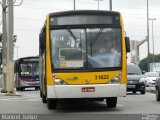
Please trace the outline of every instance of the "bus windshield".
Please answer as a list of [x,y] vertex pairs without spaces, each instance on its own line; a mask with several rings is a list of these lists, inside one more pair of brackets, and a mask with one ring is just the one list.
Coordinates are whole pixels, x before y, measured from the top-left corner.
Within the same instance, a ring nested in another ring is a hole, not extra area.
[[50,31],[51,39],[51,47],[52,65],[54,69],[93,69],[106,68],[110,68],[121,67],[121,31],[120,27],[106,27],[100,26],[102,27],[92,28],[71,28],[67,27],[66,29],[53,29]]
[[20,66],[20,76],[26,77],[30,77],[34,76],[39,75],[38,64],[39,63],[21,63]]

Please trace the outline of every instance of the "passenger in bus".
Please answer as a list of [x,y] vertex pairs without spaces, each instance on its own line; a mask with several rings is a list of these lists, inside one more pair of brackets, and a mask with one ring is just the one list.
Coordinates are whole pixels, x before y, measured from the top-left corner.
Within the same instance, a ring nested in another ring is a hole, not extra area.
[[94,67],[93,65],[94,69],[96,67],[101,67],[99,68],[104,67],[104,68],[107,67],[120,67],[121,56],[120,53],[119,53],[114,49],[113,45],[113,41],[106,39],[101,42],[102,44],[98,46],[100,46],[91,57],[94,62]]

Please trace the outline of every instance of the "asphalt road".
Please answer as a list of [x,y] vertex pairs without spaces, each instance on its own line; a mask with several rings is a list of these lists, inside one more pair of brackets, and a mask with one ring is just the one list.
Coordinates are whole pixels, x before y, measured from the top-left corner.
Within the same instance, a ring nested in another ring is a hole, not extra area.
[[[141,94],[137,92],[137,94],[128,93],[126,97],[122,97],[118,98],[118,103],[116,108],[107,108],[106,105],[105,101],[98,102],[90,101],[61,101],[59,102],[57,110],[48,110],[47,105],[47,104],[42,103],[41,99],[39,96],[39,91],[35,91],[34,89],[27,89],[27,90],[20,92],[21,96],[0,96],[0,120],[5,116],[2,115],[9,115],[7,114],[15,115],[13,114],[20,115],[22,120],[23,115],[28,114],[26,115],[31,114],[31,115],[36,116],[37,120],[45,120],[45,119],[49,120],[54,118],[54,120],[76,120],[85,120],[83,119],[90,120],[100,120],[100,118],[104,118],[106,120],[106,118],[109,120],[152,120],[152,118],[155,120],[160,120],[160,102],[157,102],[155,97],[155,93],[151,93],[147,92],[145,95],[141,95]],[[37,114],[38,116],[40,118],[37,118]],[[145,118],[147,119],[142,119]]]
[[116,108],[107,108],[106,105],[105,101],[100,102],[88,101],[61,101],[59,102],[57,110],[48,110],[47,108],[47,104],[45,104],[41,102],[41,98],[39,96],[39,91],[35,91],[34,89],[28,89],[28,90],[21,92],[20,91],[21,96],[0,96],[0,113],[12,113],[39,114],[48,114],[67,113],[76,113],[95,114],[144,114],[148,113],[155,114],[160,114],[160,102],[157,102],[154,93],[146,93],[144,96],[139,93],[136,94],[128,93],[127,97],[122,97],[118,98],[118,103]]

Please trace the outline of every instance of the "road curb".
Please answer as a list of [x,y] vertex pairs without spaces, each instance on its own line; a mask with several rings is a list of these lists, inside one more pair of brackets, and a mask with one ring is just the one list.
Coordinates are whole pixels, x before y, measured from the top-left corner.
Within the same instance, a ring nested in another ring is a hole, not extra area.
[[14,93],[0,93],[0,96],[20,96],[22,95],[17,92]]

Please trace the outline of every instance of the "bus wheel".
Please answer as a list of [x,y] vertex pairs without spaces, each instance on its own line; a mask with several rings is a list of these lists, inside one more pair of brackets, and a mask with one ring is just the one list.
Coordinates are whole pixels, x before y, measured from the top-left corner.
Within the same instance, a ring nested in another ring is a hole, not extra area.
[[19,87],[20,91],[22,91],[26,88],[20,87],[20,89]]
[[35,87],[35,90],[38,90],[39,88],[40,87]]
[[54,99],[49,99],[51,98],[47,99],[47,103],[48,109],[56,109],[57,107],[58,100]]
[[19,91],[20,90],[19,87],[16,87],[16,91]]
[[110,98],[106,98],[106,102],[108,107],[111,108],[115,108],[117,103],[117,97],[108,97]]

